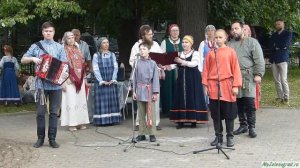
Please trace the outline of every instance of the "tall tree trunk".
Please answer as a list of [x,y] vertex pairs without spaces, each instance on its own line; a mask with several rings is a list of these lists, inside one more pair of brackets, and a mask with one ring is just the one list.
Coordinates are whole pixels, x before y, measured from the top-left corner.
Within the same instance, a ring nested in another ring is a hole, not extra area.
[[207,0],[198,0],[194,1],[190,0],[176,0],[177,10],[177,21],[181,30],[181,34],[182,36],[187,35],[192,35],[194,38],[194,43],[193,48],[198,49],[200,42],[205,39],[205,30],[204,30],[207,24],[207,20],[208,4]]
[[136,41],[137,40],[136,35],[137,30],[136,30],[135,26],[137,23],[137,21],[135,20],[126,20],[128,21],[124,22],[122,26],[120,26],[120,32],[117,38],[118,38],[118,42],[119,56],[119,61],[123,63],[124,63],[125,67],[126,67],[126,71],[130,70],[129,61],[129,60],[131,49],[133,45]]
[[126,70],[128,72],[130,72],[131,68],[130,64],[129,66],[129,61],[131,49],[134,44],[138,39],[138,34],[139,28],[141,24],[142,14],[142,9],[144,1],[142,0],[132,0],[132,1],[135,5],[134,13],[135,17],[133,19],[129,20],[124,20],[121,26],[120,27],[118,37],[119,57],[119,61],[125,64]]

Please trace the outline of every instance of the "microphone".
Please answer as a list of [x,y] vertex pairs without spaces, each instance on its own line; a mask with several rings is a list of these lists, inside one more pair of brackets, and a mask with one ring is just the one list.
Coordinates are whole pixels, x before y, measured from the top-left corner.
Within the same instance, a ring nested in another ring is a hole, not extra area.
[[133,64],[134,66],[132,67],[135,67],[136,63],[140,58],[141,54],[140,56],[140,53],[136,53],[138,54],[135,54],[135,58],[133,60],[134,63]]
[[217,57],[217,54],[216,49],[217,49],[215,46],[214,51],[215,59],[217,74],[217,78],[218,76],[217,80],[218,94],[218,100],[219,100],[221,96],[222,98],[222,95],[220,85],[220,81],[219,66],[218,68],[219,64],[219,61]]
[[139,53],[135,54],[135,56],[136,58],[134,59],[139,59],[140,55],[141,57],[140,53]]

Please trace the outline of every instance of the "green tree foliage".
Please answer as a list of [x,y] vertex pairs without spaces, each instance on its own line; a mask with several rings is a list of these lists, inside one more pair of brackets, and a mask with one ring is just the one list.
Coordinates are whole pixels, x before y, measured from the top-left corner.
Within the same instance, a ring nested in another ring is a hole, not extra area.
[[0,27],[11,27],[18,23],[27,24],[31,20],[35,18],[50,19],[55,19],[59,18],[63,16],[65,17],[69,14],[82,14],[86,12],[81,8],[76,1],[58,0],[0,0]]
[[[135,22],[140,24],[144,23],[151,24],[157,24],[166,20],[174,22],[176,17],[176,11],[175,2],[172,0],[155,0],[157,1],[149,0],[98,0],[98,8],[92,7],[96,14],[95,18],[97,27],[100,27],[103,34],[109,34],[113,36],[117,36],[120,32],[120,26],[130,21],[135,20]],[[88,11],[89,11],[88,6],[82,7]],[[136,27],[133,24],[133,29]],[[87,0],[92,1],[94,0]]]
[[230,25],[231,19],[240,19],[253,25],[259,25],[271,30],[274,28],[274,22],[276,18],[283,18],[286,22],[287,27],[293,30],[293,31],[300,32],[300,1],[298,0],[237,0],[230,0],[232,1],[224,0],[209,0],[209,16],[210,16],[209,20],[213,23],[220,27],[224,27]]
[[1,0],[0,13],[0,27],[11,27],[15,25],[17,23],[27,23],[27,21],[35,17],[33,16],[35,15],[29,14],[28,4],[29,5],[26,0]]
[[103,0],[101,8],[98,13],[96,17],[96,22],[100,25],[103,32],[101,33],[105,34],[109,34],[113,36],[114,36],[118,35],[119,31],[119,26],[123,25],[124,23],[129,21],[133,19],[135,19],[136,15],[135,14],[135,10],[137,7],[137,2],[134,0]]

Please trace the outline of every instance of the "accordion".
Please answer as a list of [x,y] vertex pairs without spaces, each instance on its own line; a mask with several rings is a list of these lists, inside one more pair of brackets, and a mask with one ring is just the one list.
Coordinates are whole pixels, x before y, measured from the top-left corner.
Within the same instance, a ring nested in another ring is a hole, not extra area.
[[57,85],[61,85],[68,79],[69,75],[69,66],[67,62],[63,62],[53,57],[48,54],[44,54],[41,56],[42,60],[41,64],[36,67],[35,75],[36,74],[39,78],[44,79],[51,82],[52,83]]

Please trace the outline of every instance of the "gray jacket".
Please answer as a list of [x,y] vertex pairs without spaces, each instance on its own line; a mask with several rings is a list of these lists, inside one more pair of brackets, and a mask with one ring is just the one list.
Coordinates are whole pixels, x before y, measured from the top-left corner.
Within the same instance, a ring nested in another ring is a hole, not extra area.
[[230,41],[228,45],[236,51],[239,62],[240,67],[243,80],[243,84],[241,89],[239,91],[237,98],[246,97],[255,97],[256,85],[254,81],[254,76],[258,75],[262,77],[264,75],[265,71],[265,63],[262,49],[260,45],[256,39],[249,37],[247,37],[239,41],[237,41],[233,39]]
[[[149,102],[148,101],[150,95],[150,99],[151,98],[153,93],[159,93],[160,89],[159,82],[158,68],[156,64],[153,60],[149,59],[144,59],[142,58],[137,61],[133,81],[133,91],[136,93],[137,97],[137,101]],[[148,94],[148,85],[150,88],[150,94]]]

